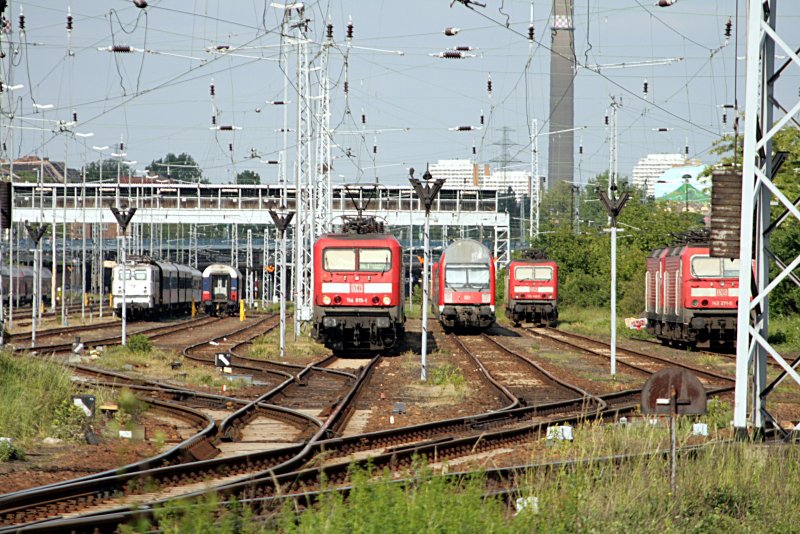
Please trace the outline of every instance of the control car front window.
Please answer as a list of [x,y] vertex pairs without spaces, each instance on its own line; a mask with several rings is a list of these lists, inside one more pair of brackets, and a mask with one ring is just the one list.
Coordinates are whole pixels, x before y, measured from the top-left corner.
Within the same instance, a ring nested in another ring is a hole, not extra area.
[[445,277],[445,283],[447,287],[454,289],[489,289],[490,285],[490,275],[488,267],[478,266],[446,266]]
[[323,251],[323,268],[327,271],[356,271],[356,253],[355,249],[334,248],[330,248]]

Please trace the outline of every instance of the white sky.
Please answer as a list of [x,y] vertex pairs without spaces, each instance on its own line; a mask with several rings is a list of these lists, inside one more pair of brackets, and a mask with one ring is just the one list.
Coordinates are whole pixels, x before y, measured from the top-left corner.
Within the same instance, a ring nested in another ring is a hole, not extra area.
[[[245,56],[277,58],[279,11],[260,0],[152,0],[144,12],[126,0],[25,1],[26,38],[21,45],[18,27],[19,2],[10,1],[12,33],[3,35],[2,77],[7,84],[23,84],[25,88],[3,95],[3,138],[10,152],[12,143],[7,114],[13,103],[15,126],[40,127],[42,121],[20,121],[20,117],[69,120],[74,109],[79,117],[74,132],[94,132],[86,147],[116,144],[124,137],[128,160],[137,160],[136,169],[168,153],[190,152],[211,182],[227,182],[244,169],[256,170],[264,183],[277,181],[277,168],[248,159],[252,146],[266,159],[276,159],[282,144],[283,108],[263,103],[282,98],[283,76],[275,60],[210,55],[204,48],[222,45],[257,47],[239,52]],[[543,133],[548,130],[549,16],[553,1],[534,0],[536,44],[527,77],[524,69],[529,56],[527,33],[531,1],[487,0],[487,7],[470,10],[449,0],[334,0],[307,3],[313,38],[318,44],[324,37],[324,20],[329,4],[337,44],[330,61],[332,125],[337,126],[334,169],[335,180],[405,183],[407,166],[424,169],[425,163],[447,158],[469,158],[475,142],[481,162],[497,156],[498,127],[513,127],[514,152],[524,165],[530,165],[529,120],[536,118]],[[687,137],[691,156],[710,164],[715,159],[707,150],[722,131],[731,129],[734,113],[728,110],[728,126],[721,124],[722,105],[734,102],[734,38],[724,47],[723,26],[730,15],[736,24],[736,1],[682,0],[667,10],[654,7],[655,0],[575,0],[575,55],[580,64],[630,63],[680,57],[684,60],[665,65],[603,70],[602,75],[580,68],[575,84],[575,125],[587,128],[575,134],[576,179],[585,181],[608,168],[608,148],[604,117],[611,95],[623,96],[619,119],[619,172],[625,177],[639,158],[654,152],[682,152]],[[54,160],[64,160],[65,144],[71,167],[78,167],[84,158],[84,139],[46,132],[31,130],[13,129],[14,157],[43,153]],[[355,28],[354,46],[404,51],[403,56],[353,48],[348,52],[349,116],[344,113],[345,24],[351,14]],[[789,45],[798,46],[800,2],[781,2],[779,30],[795,29]],[[212,106],[208,86],[214,78],[220,124],[242,126],[237,132],[211,132]],[[787,71],[779,97],[791,106],[798,96],[798,75],[793,67]],[[474,59],[441,59],[428,56],[454,46],[477,46]],[[116,43],[151,50],[159,54],[113,54],[96,49]],[[479,124],[481,109],[486,117],[486,128],[476,132],[449,132],[448,127]],[[739,56],[744,54],[745,1],[739,0]],[[71,56],[67,55],[66,12],[70,3],[74,20]],[[408,129],[361,136],[343,134],[360,128],[363,109],[367,130]],[[744,106],[744,61],[738,61],[739,106]],[[541,173],[547,170],[547,136],[539,137]],[[55,105],[53,109],[34,115],[33,101]],[[447,38],[442,31],[449,26],[461,28],[459,35]],[[487,98],[486,81],[491,72],[494,98]],[[648,101],[641,100],[643,80],[649,80]],[[289,107],[289,127],[295,129],[295,105]],[[99,157],[89,149],[88,160]],[[371,151],[377,137],[377,156]]]

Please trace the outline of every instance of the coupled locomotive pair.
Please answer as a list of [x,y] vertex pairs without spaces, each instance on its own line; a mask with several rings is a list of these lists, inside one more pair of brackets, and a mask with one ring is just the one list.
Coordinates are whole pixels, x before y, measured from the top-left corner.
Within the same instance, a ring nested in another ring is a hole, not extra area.
[[739,258],[723,258],[711,257],[709,246],[700,242],[655,249],[648,257],[645,287],[647,330],[663,343],[684,346],[694,346],[699,343],[707,343],[712,346],[733,347],[736,335],[736,320],[739,292],[738,280],[740,265]]

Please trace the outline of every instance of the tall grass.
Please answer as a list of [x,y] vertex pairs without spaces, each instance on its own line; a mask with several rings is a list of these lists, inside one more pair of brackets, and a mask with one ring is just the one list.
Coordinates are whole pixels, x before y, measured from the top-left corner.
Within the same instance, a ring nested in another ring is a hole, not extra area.
[[750,444],[716,445],[679,458],[676,495],[669,492],[669,463],[663,456],[643,457],[617,465],[600,461],[572,467],[544,467],[520,473],[515,483],[521,498],[535,498],[538,504],[517,511],[499,498],[486,497],[486,480],[480,475],[448,479],[435,476],[421,464],[406,474],[410,482],[395,485],[392,474],[357,470],[352,474],[353,489],[347,498],[336,492],[324,493],[316,506],[302,511],[288,501],[279,512],[260,524],[239,509],[220,513],[220,509],[206,503],[185,508],[170,506],[159,525],[166,532],[211,531],[218,527],[230,532],[231,525],[239,523],[242,532],[321,533],[355,532],[376,533],[411,532],[462,533],[593,532],[600,533],[639,532],[648,533],[793,532],[800,518],[800,451],[795,447],[766,447]]
[[58,407],[65,401],[69,401],[72,391],[69,372],[62,366],[46,360],[12,356],[7,352],[0,352],[0,436],[9,437],[25,442],[35,438],[45,436],[49,431],[53,422],[53,415]]

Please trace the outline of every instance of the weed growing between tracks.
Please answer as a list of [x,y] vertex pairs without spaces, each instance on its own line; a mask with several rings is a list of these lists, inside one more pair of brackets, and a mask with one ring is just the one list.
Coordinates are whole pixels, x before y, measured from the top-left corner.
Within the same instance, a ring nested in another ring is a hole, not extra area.
[[[163,350],[146,345],[151,341],[143,336],[138,336],[147,342],[130,342],[124,347],[120,346],[108,347],[100,353],[98,358],[90,364],[107,369],[140,375],[152,379],[166,380],[185,387],[206,386],[218,391],[224,383],[229,390],[247,386],[243,381],[227,381],[213,367],[192,362],[182,358],[177,358],[173,352]],[[171,364],[178,360],[181,364],[179,369],[174,369]],[[131,340],[138,337],[134,335]]]

